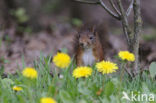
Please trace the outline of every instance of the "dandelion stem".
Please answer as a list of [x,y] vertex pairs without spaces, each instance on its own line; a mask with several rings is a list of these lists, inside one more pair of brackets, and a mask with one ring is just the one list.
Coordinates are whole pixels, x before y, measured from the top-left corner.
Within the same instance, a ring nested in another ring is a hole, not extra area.
[[121,84],[122,82],[123,76],[125,71],[124,68],[126,63],[124,62],[122,62],[121,66],[120,79]]

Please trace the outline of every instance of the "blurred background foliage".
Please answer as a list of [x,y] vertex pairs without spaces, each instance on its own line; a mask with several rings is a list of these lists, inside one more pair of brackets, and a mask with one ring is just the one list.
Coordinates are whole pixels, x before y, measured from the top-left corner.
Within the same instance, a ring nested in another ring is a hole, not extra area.
[[[50,21],[55,21],[61,19],[63,19],[69,21],[75,25],[80,25],[81,23],[80,19],[81,20],[86,22],[87,21],[93,21],[95,20],[106,23],[109,25],[113,26],[120,25],[117,21],[110,17],[101,7],[93,5],[86,5],[74,2],[74,0],[1,0],[0,3],[0,18],[1,28],[7,28],[11,26],[15,23],[26,26],[30,26],[33,31],[39,31],[46,28],[45,27],[46,23],[48,22],[53,23]],[[156,9],[155,5],[156,1],[154,0],[149,0],[147,1],[143,0],[142,3],[142,15],[144,23],[144,27],[145,25],[152,26],[156,26],[156,21],[155,17],[156,15],[155,13]],[[130,1],[131,0],[123,0],[124,5],[125,3],[125,8],[127,7]],[[109,7],[108,1],[104,0]],[[133,19],[131,15],[130,20],[130,21]],[[77,19],[72,19],[72,18],[76,18]]]
[[[14,65],[17,65],[20,61],[22,54],[26,57],[27,64],[32,64],[32,60],[40,54],[40,51],[43,51],[46,56],[50,53],[54,53],[63,48],[67,48],[70,55],[73,54],[72,49],[72,44],[73,38],[83,23],[89,22],[93,22],[103,24],[106,26],[109,35],[102,39],[109,42],[108,46],[109,46],[108,50],[109,52],[105,55],[109,58],[118,51],[127,49],[126,44],[123,38],[121,26],[120,22],[116,20],[110,16],[99,6],[95,5],[91,5],[78,3],[73,0],[0,0],[0,66],[7,61],[15,60],[17,62],[9,62],[10,64],[3,65],[10,70],[18,67]],[[141,9],[143,21],[143,26],[142,35],[140,41],[140,59],[143,60],[143,65],[149,64],[156,59],[156,48],[154,44],[156,43],[156,18],[155,20],[156,14],[156,0],[141,0]],[[128,6],[131,0],[122,0],[125,10]],[[133,11],[129,18],[132,28],[133,26]],[[103,0],[106,4],[110,7],[108,0]]]

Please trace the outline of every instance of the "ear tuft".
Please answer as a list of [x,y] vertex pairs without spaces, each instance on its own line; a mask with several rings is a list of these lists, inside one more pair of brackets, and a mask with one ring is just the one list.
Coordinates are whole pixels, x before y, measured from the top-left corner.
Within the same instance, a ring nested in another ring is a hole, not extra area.
[[95,25],[94,27],[93,25],[90,29],[91,32],[94,33],[95,33],[96,29]]

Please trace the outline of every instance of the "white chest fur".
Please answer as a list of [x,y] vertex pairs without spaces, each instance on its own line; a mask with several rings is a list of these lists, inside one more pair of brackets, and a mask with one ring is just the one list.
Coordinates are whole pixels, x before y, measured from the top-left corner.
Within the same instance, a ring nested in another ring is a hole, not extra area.
[[95,61],[95,57],[94,57],[92,49],[86,49],[83,54],[82,58],[84,65],[87,65],[85,66],[90,65],[91,67],[91,64],[92,66]]

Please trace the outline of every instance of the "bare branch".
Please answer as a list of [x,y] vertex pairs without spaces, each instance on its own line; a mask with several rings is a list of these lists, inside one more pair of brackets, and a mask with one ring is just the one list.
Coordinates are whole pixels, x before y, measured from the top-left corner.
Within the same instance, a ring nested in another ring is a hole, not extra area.
[[120,15],[118,15],[116,14],[107,7],[102,0],[89,1],[87,0],[74,0],[81,3],[92,4],[98,4],[102,6],[106,11],[108,13],[113,17],[118,20],[121,20]]
[[117,3],[119,7],[121,14],[122,21],[123,29],[125,35],[127,40],[128,45],[132,44],[131,43],[131,37],[130,39],[131,34],[131,30],[129,28],[129,24],[127,18],[126,13],[123,7],[121,0],[117,0]]
[[129,16],[133,8],[133,6],[134,0],[131,0],[131,2],[126,12],[126,16]]
[[99,0],[101,6],[113,17],[119,20],[121,20],[120,16],[116,14],[107,7],[102,0]]
[[116,13],[120,16],[122,14],[120,12],[115,5],[113,1],[114,0],[109,0],[110,3]]
[[140,0],[134,0],[133,7],[134,5],[133,9],[134,13],[134,31],[133,44],[132,43],[133,47],[133,52],[135,55],[136,59],[134,63],[134,74],[138,73],[139,65],[139,52],[138,54],[139,50],[139,41],[140,37],[139,39],[141,32],[142,24],[141,11],[140,7],[141,3],[140,5]]
[[93,0],[92,1],[84,0],[74,0],[74,1],[87,4],[100,4],[99,0],[97,1],[98,0],[93,1]]

